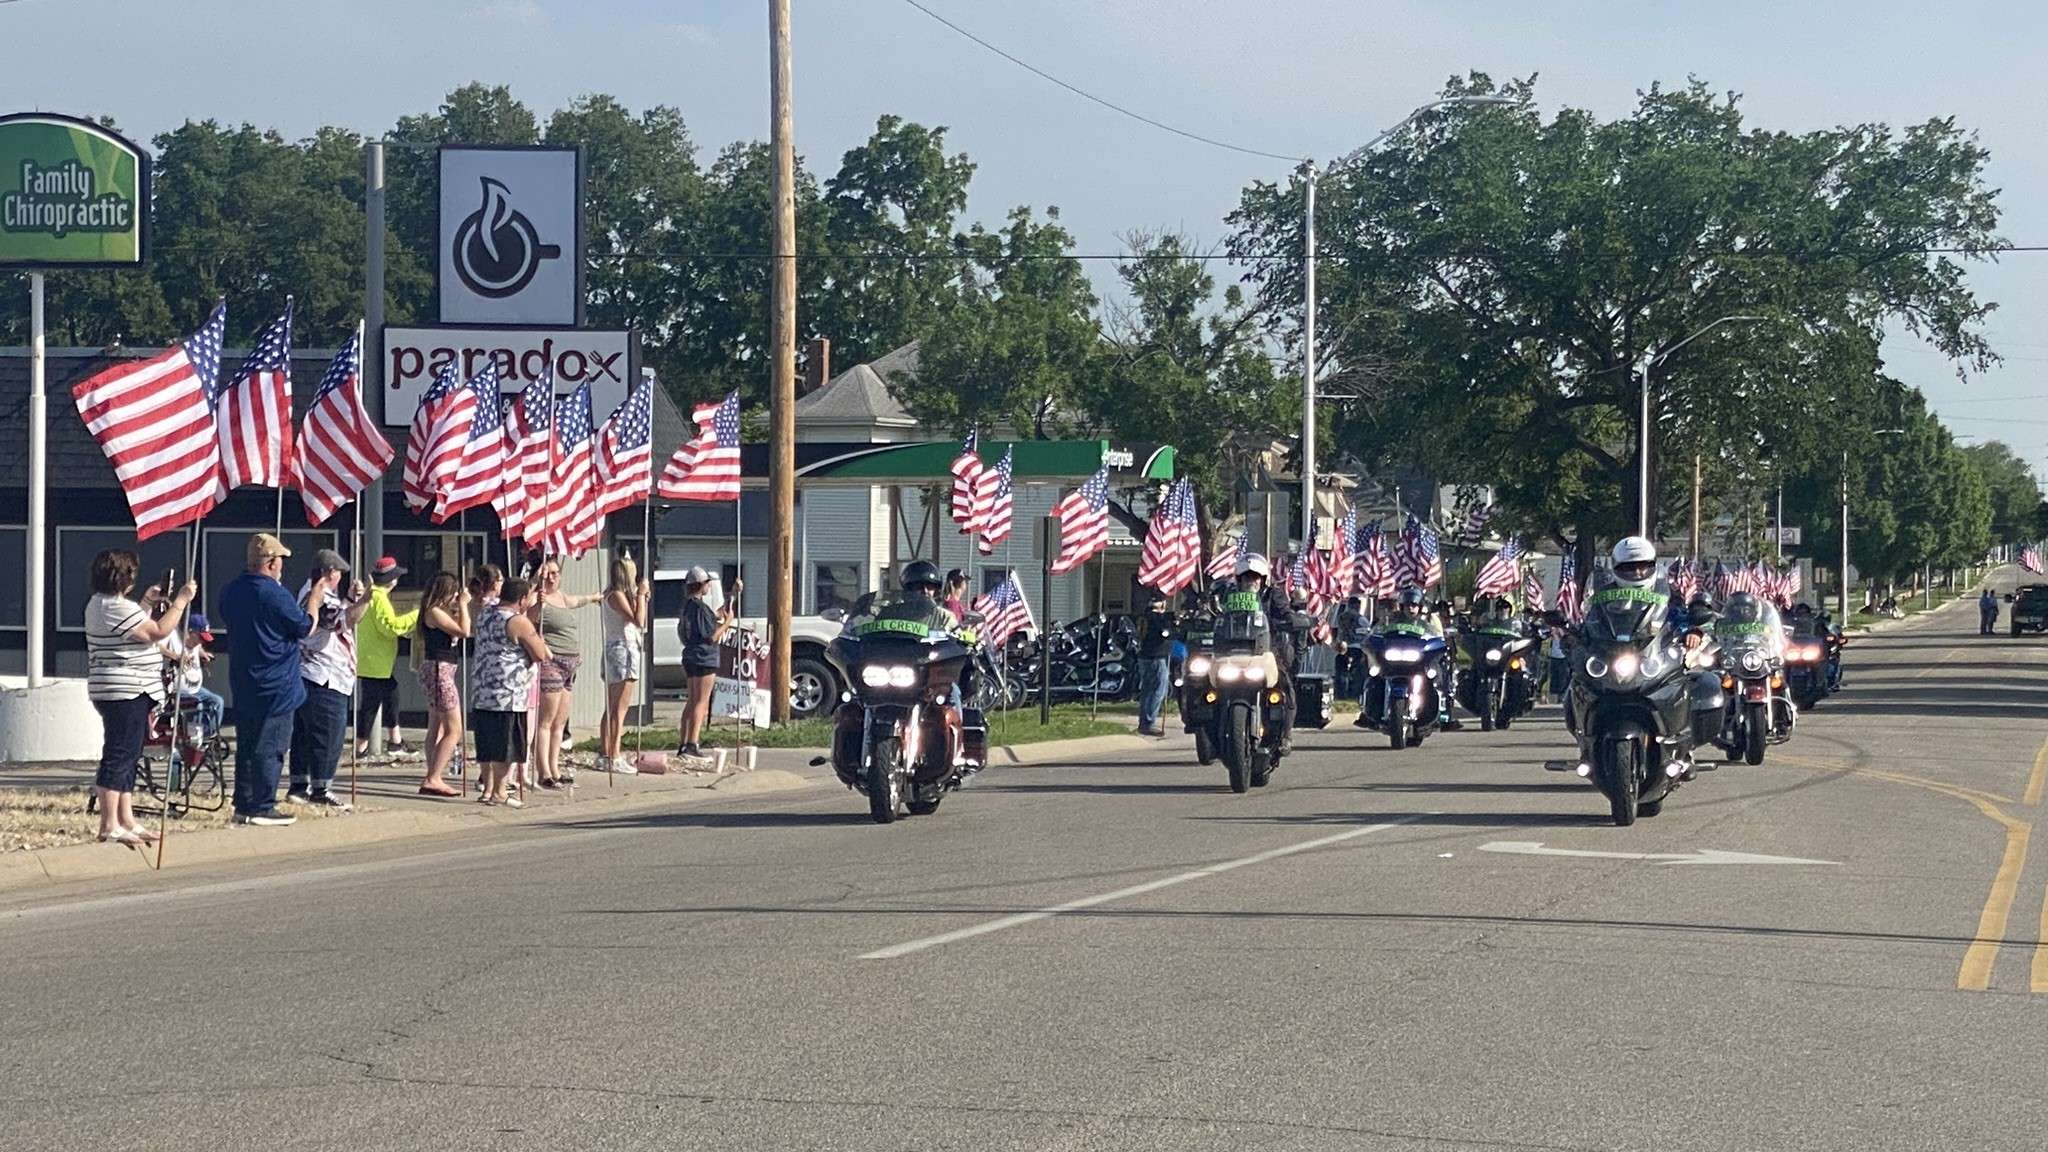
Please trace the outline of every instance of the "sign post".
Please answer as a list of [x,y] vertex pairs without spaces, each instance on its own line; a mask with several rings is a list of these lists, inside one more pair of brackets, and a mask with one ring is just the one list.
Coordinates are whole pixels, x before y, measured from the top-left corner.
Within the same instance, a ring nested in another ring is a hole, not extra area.
[[148,235],[150,157],[125,139],[94,123],[61,115],[37,113],[0,117],[0,269],[27,269],[30,282],[30,371],[25,612],[27,686],[33,690],[43,683],[45,611],[47,448],[45,269],[129,267],[145,261]]

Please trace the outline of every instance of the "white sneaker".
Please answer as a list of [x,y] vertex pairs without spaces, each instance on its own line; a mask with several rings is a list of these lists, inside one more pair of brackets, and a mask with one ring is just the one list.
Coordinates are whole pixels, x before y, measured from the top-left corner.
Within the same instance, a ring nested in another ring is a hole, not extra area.
[[630,759],[621,757],[612,761],[610,769],[613,773],[621,775],[638,775],[637,768]]

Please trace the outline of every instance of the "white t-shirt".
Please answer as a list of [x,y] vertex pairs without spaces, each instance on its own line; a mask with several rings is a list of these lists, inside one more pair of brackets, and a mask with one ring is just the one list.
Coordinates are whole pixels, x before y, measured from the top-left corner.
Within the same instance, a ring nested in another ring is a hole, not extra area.
[[200,654],[204,645],[199,645],[188,648],[182,635],[174,633],[162,642],[161,647],[179,667],[177,684],[180,692],[188,695],[204,686],[204,672]]
[[[307,682],[344,694],[353,694],[356,678],[356,647],[355,624],[349,617],[348,605],[330,590],[323,597],[322,605],[315,616],[315,627],[301,643],[302,678]],[[302,604],[311,588],[310,580],[299,589],[298,598]],[[321,627],[323,622],[329,623],[332,627]]]
[[92,700],[127,701],[146,694],[160,702],[164,697],[162,674],[164,655],[156,645],[135,635],[137,630],[150,619],[138,603],[121,596],[95,594],[89,599],[85,614],[88,660],[88,695]]

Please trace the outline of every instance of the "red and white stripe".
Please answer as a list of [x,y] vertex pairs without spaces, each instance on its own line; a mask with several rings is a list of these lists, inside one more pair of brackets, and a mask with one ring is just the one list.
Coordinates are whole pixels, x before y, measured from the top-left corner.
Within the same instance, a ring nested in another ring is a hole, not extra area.
[[216,506],[224,493],[217,429],[205,386],[181,344],[148,360],[123,362],[74,385],[73,398],[84,423],[114,467],[133,514],[139,541],[199,519]]
[[387,469],[396,453],[363,403],[360,388],[360,331],[335,359],[304,418],[295,444],[291,472],[311,524],[319,526]]
[[978,433],[969,432],[961,453],[954,458],[948,468],[955,481],[951,489],[950,516],[963,533],[972,533],[980,529],[985,507],[977,503],[980,478],[986,471],[978,455]]
[[220,391],[215,404],[223,479],[229,489],[245,486],[287,487],[289,480],[287,468],[293,457],[290,382],[290,328],[292,312],[289,303],[284,315],[266,327],[234,381]]

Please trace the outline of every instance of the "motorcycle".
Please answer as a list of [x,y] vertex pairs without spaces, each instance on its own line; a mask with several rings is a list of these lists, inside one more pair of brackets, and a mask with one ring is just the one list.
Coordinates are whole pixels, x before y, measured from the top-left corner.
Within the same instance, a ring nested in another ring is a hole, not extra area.
[[837,709],[830,763],[841,782],[868,797],[871,818],[878,823],[892,823],[905,810],[916,816],[936,812],[943,797],[986,760],[986,730],[980,709],[956,707],[949,698],[973,658],[969,647],[952,634],[909,621],[876,620],[864,625],[861,634],[837,637],[828,648],[828,658],[853,696]]
[[[1181,681],[1180,709],[1184,729],[1195,736],[1197,762],[1205,766],[1222,759],[1232,792],[1240,793],[1266,785],[1283,756],[1287,734],[1284,697],[1278,678],[1284,673],[1272,652],[1270,622],[1254,596],[1230,596],[1217,616],[1207,642],[1190,652]],[[1296,612],[1290,623],[1297,631],[1310,627],[1307,615]]]
[[1367,639],[1368,679],[1360,711],[1366,727],[1386,732],[1392,749],[1399,750],[1418,744],[1438,727],[1442,711],[1443,672],[1448,641],[1417,625],[1394,622]]
[[1050,694],[1056,701],[1098,696],[1106,700],[1126,700],[1134,694],[1136,686],[1129,659],[1134,640],[1134,627],[1127,616],[1109,620],[1097,615],[1061,626],[1056,624],[1038,644],[1025,644],[1009,661],[1010,678],[1019,682],[1019,693],[1026,698],[1039,689],[1049,663],[1051,673]]
[[1462,633],[1460,641],[1471,667],[1459,677],[1455,695],[1459,704],[1479,717],[1482,730],[1507,729],[1514,719],[1526,714],[1533,706],[1538,685],[1531,664],[1538,639],[1511,628],[1487,627]]
[[[1620,827],[1659,814],[1666,799],[1691,773],[1693,751],[1718,721],[1725,702],[1717,675],[1694,675],[1695,654],[1678,643],[1667,625],[1668,595],[1650,589],[1614,587],[1593,594],[1580,636],[1566,714],[1567,725],[1579,743],[1578,776],[1589,779],[1609,800],[1613,822]],[[1569,766],[1553,761],[1544,767],[1561,772]]]
[[1718,652],[1715,659],[1726,701],[1715,743],[1723,749],[1729,762],[1740,760],[1753,766],[1763,763],[1767,745],[1788,741],[1798,710],[1788,692],[1783,660],[1780,655],[1776,638],[1782,636],[1782,627],[1773,619],[1766,623],[1736,625],[1733,629],[1717,629]]
[[1789,638],[1784,659],[1784,674],[1791,702],[1799,709],[1812,709],[1832,691],[1828,669],[1828,646],[1823,636],[1812,633],[1795,633]]

